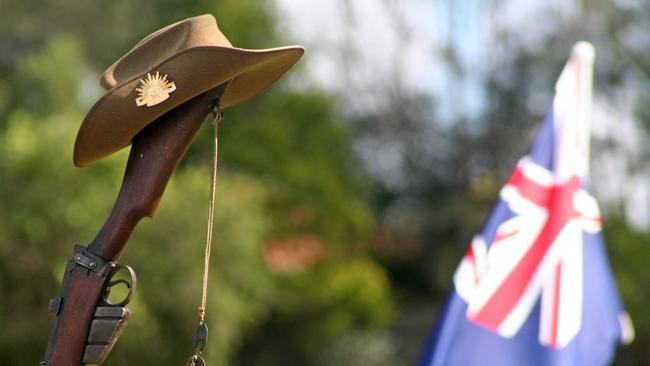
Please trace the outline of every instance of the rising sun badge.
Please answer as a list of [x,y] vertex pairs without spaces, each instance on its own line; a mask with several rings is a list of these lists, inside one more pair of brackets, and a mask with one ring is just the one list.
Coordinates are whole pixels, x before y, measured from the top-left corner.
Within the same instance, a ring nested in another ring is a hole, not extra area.
[[141,85],[136,89],[139,93],[135,101],[137,106],[145,106],[150,107],[158,104],[169,98],[170,94],[176,89],[175,83],[167,80],[167,74],[161,77],[157,71],[154,77],[148,73],[146,79],[141,79],[140,81]]

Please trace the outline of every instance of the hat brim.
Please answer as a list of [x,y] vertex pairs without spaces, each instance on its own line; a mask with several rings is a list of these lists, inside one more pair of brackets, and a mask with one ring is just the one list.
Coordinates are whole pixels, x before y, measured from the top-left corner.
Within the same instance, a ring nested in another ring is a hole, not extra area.
[[184,50],[151,68],[151,72],[158,72],[162,75],[168,75],[168,80],[175,83],[176,89],[164,102],[151,107],[137,106],[135,101],[138,95],[137,88],[146,73],[115,86],[99,99],[84,118],[76,138],[73,155],[73,163],[79,167],[88,165],[129,145],[136,134],[160,116],[192,98],[231,80],[230,85],[221,99],[221,107],[232,106],[257,94],[281,77],[304,53],[302,46],[292,46],[262,50],[251,50],[225,47],[203,46]]

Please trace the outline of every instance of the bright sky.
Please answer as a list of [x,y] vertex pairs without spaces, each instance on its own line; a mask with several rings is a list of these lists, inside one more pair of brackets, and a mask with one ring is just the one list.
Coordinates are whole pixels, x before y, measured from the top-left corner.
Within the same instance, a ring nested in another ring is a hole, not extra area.
[[[440,13],[430,0],[413,0],[406,2],[388,1],[396,6],[377,6],[384,1],[372,0],[333,0],[316,2],[308,0],[275,0],[281,15],[281,29],[291,35],[291,40],[301,43],[306,46],[306,56],[302,62],[306,62],[310,77],[320,86],[335,91],[354,85],[362,85],[371,86],[379,75],[389,76],[395,73],[394,67],[399,67],[398,73],[405,84],[413,88],[430,91],[439,71],[431,67],[439,56],[435,35],[440,33],[442,27],[436,14]],[[403,18],[406,30],[410,33],[409,40],[402,39],[395,31],[395,19]]]
[[[301,0],[274,0],[280,15],[282,30],[288,34],[286,38],[306,46],[308,57],[304,58],[307,80],[336,93],[346,93],[351,86],[365,86],[358,94],[352,91],[359,108],[371,108],[377,101],[372,97],[373,83],[379,75],[385,78],[397,73],[406,87],[435,94],[443,103],[437,107],[442,119],[464,115],[469,117],[480,111],[486,99],[481,84],[487,62],[499,62],[493,57],[508,57],[507,52],[496,49],[492,38],[493,27],[530,30],[530,20],[538,16],[540,6],[551,6],[566,16],[574,15],[579,9],[575,0],[526,1],[506,0],[495,6],[495,1],[473,0],[333,0],[323,1]],[[598,85],[595,86],[592,135],[593,139],[592,185],[597,197],[606,205],[623,200],[628,221],[638,228],[648,229],[650,225],[650,191],[647,178],[650,174],[647,168],[635,166],[634,162],[639,161],[645,139],[640,138],[642,133],[632,115],[637,93],[632,86],[618,95],[603,97],[598,94]],[[536,19],[534,31],[519,32],[520,42],[533,48],[542,46],[543,34],[553,24]],[[446,67],[442,61],[449,43],[457,50],[466,71],[460,75]],[[407,37],[395,32],[395,19],[403,19]],[[549,98],[552,90],[539,92]],[[535,106],[531,108],[545,110],[548,106]],[[341,49],[341,44],[347,44],[349,49]],[[301,78],[301,83],[309,82]]]

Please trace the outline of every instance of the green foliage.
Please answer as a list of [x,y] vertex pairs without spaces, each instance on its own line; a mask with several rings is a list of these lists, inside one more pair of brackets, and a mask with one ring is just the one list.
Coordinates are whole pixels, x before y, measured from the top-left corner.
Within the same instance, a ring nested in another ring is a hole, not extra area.
[[608,250],[610,255],[611,263],[623,301],[625,308],[628,312],[633,322],[636,334],[634,342],[627,346],[620,349],[619,359],[621,363],[632,364],[637,360],[642,359],[647,356],[646,346],[650,341],[650,314],[647,310],[647,305],[650,300],[650,290],[647,285],[650,281],[650,253],[648,249],[650,245],[650,237],[646,234],[636,231],[628,226],[623,220],[617,218],[606,222],[604,232]]
[[[354,169],[355,160],[349,147],[351,142],[346,130],[337,120],[331,98],[324,94],[312,91],[298,93],[290,92],[279,95],[262,95],[252,101],[245,108],[236,108],[226,111],[226,118],[221,129],[221,155],[227,168],[236,169],[263,178],[273,192],[272,204],[276,213],[274,217],[276,234],[282,236],[306,231],[317,234],[332,244],[349,245],[366,240],[373,227],[371,214],[363,202],[362,187]],[[194,148],[208,145],[199,141]],[[200,155],[208,156],[205,151]]]
[[330,341],[342,334],[349,329],[363,329],[367,327],[381,327],[389,324],[391,309],[388,294],[385,289],[388,284],[388,280],[382,269],[372,262],[366,259],[337,259],[322,264],[316,267],[313,272],[287,281],[288,285],[295,288],[293,296],[284,296],[280,299],[289,303],[281,308],[289,309],[288,315],[297,319],[302,318],[304,333],[304,342],[308,350],[315,352],[324,341]]
[[76,99],[80,97],[79,82],[80,76],[89,75],[89,69],[81,54],[80,42],[72,36],[67,35],[51,39],[38,53],[27,55],[18,60],[18,65],[13,76],[12,85],[14,99],[13,102],[14,108],[24,108],[35,114],[44,115],[57,111],[66,106],[76,103]]
[[64,111],[41,120],[21,109],[12,113],[7,128],[0,133],[0,169],[3,188],[0,192],[0,244],[0,285],[3,300],[0,304],[0,313],[8,322],[6,329],[0,336],[0,363],[9,364],[36,363],[41,356],[29,351],[35,343],[46,342],[52,319],[50,315],[40,310],[54,294],[53,290],[62,273],[64,258],[68,256],[72,245],[82,237],[91,235],[91,224],[96,224],[101,214],[107,212],[109,201],[96,199],[106,192],[114,194],[115,189],[107,179],[107,175],[117,177],[118,171],[107,166],[83,177],[75,174],[70,162],[70,146],[73,128],[71,121],[78,120],[80,115],[73,111]]
[[395,342],[391,339],[391,335],[385,332],[367,332],[357,333],[347,333],[342,337],[336,339],[332,342],[323,346],[317,365],[322,366],[338,365],[357,366],[398,366],[407,365],[398,355],[398,351],[395,346]]
[[[378,344],[392,343],[389,337],[381,331],[392,321],[392,302],[388,290],[388,278],[382,268],[369,259],[360,257],[353,258],[331,258],[322,262],[309,271],[283,275],[278,278],[279,295],[274,298],[275,303],[269,320],[245,346],[242,353],[242,363],[254,365],[279,365],[288,361],[292,364],[308,364],[312,365],[333,364],[356,364],[356,360],[365,357],[368,365],[384,365],[374,361],[379,354],[373,356],[366,353],[370,351]],[[344,339],[360,347],[353,352],[349,349],[350,343],[340,343]],[[279,354],[291,354],[291,359],[277,358]],[[260,343],[259,339],[266,339]],[[382,360],[388,362],[390,358]]]

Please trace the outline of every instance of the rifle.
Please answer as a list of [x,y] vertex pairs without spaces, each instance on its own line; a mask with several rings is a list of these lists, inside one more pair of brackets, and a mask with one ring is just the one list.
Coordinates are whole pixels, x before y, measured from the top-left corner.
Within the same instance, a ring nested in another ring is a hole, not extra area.
[[[107,357],[129,318],[130,312],[126,306],[135,292],[136,282],[135,272],[128,266],[114,263],[119,257],[137,223],[145,216],[153,217],[171,175],[209,113],[218,107],[218,101],[229,83],[225,83],[190,100],[168,112],[147,126],[134,137],[121,188],[112,211],[96,236],[87,247],[76,245],[72,257],[67,261],[61,287],[58,295],[50,301],[50,310],[58,317],[50,339],[42,366],[72,366],[101,363]],[[127,296],[119,303],[111,303],[108,298],[111,288],[120,284],[125,285],[129,291]],[[113,280],[117,272],[126,270],[131,280]]]

